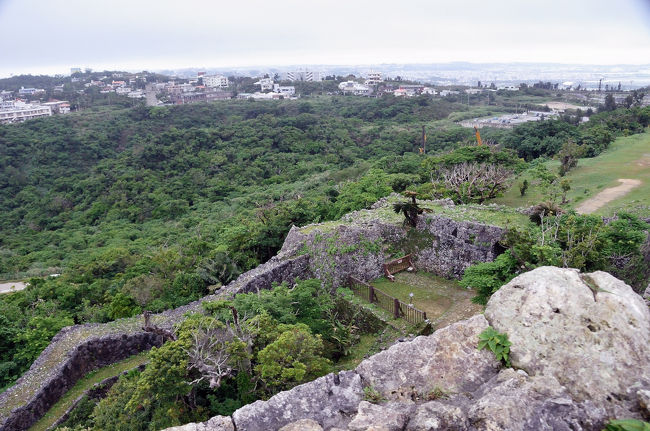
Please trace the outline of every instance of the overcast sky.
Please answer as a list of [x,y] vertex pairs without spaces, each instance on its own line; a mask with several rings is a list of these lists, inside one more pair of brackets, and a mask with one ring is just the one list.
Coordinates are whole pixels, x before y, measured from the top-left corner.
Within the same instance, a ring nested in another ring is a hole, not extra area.
[[71,66],[99,69],[149,69],[195,67],[226,67],[266,65],[319,64],[427,63],[454,61],[487,62],[547,62],[601,64],[631,64],[650,63],[650,0],[376,0],[372,1],[342,0],[212,0],[0,0],[0,75],[24,73],[68,73]]

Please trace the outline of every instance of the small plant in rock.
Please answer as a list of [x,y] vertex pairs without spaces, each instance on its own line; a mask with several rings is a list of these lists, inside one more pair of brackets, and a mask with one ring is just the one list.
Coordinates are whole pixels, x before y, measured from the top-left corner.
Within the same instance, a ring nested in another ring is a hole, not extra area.
[[365,400],[372,403],[379,403],[387,400],[383,396],[378,390],[371,386],[366,386],[368,387],[364,387],[364,400]]
[[422,398],[427,401],[432,401],[442,399],[446,399],[449,397],[447,393],[442,387],[436,386],[433,389],[423,395]]
[[632,419],[627,419],[625,420],[613,420],[609,422],[606,426],[603,431],[650,431],[650,423],[638,420]]
[[479,334],[479,342],[477,348],[480,350],[487,348],[495,354],[497,360],[501,361],[506,367],[511,367],[509,356],[511,343],[508,339],[507,334],[498,332],[490,326]]

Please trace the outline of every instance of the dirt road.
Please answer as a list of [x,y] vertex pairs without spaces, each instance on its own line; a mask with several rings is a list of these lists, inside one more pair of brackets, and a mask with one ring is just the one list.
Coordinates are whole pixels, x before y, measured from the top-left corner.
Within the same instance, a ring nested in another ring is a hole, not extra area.
[[590,214],[613,200],[623,196],[633,189],[641,184],[641,180],[631,179],[617,179],[621,184],[617,186],[604,189],[595,196],[585,201],[576,208],[576,211],[581,214]]

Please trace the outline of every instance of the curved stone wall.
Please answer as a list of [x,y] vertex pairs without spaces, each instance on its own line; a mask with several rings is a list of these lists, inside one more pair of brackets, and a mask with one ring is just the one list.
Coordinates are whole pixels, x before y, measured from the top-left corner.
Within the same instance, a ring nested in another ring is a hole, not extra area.
[[[162,345],[162,337],[146,332],[131,334],[118,334],[97,338],[90,339],[76,347],[59,366],[53,377],[42,385],[30,402],[12,411],[10,415],[2,425],[2,430],[11,431],[26,430],[37,421],[82,377],[89,372],[149,349],[154,346]],[[18,381],[16,385],[3,394],[3,398],[9,399],[16,393],[16,389],[27,383],[24,379],[28,379],[30,375],[25,375]],[[46,358],[42,355],[31,367],[47,366],[41,358]]]

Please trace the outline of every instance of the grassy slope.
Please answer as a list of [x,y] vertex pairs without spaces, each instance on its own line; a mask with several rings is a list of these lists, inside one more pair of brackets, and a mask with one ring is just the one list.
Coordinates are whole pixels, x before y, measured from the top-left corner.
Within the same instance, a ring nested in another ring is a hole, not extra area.
[[[642,134],[618,138],[607,151],[597,157],[580,159],[577,167],[570,171],[567,177],[571,182],[572,189],[568,192],[567,197],[570,201],[568,207],[573,208],[585,200],[594,196],[605,188],[619,185],[617,178],[639,179],[643,182],[623,197],[614,200],[594,213],[607,216],[622,210],[645,216],[649,215],[650,199],[650,131]],[[532,184],[526,196],[521,197],[519,191],[519,184],[525,176],[516,181],[512,188],[502,197],[495,200],[496,203],[502,204],[514,207],[529,206],[543,201],[545,197],[537,187]],[[549,161],[548,168],[556,172],[559,165],[559,161]]]
[[82,393],[89,389],[95,384],[100,382],[105,379],[119,374],[125,371],[135,368],[148,361],[148,352],[144,352],[121,361],[94,371],[90,373],[76,383],[74,387],[67,392],[39,421],[30,428],[30,431],[45,431],[55,423],[67,410]]

